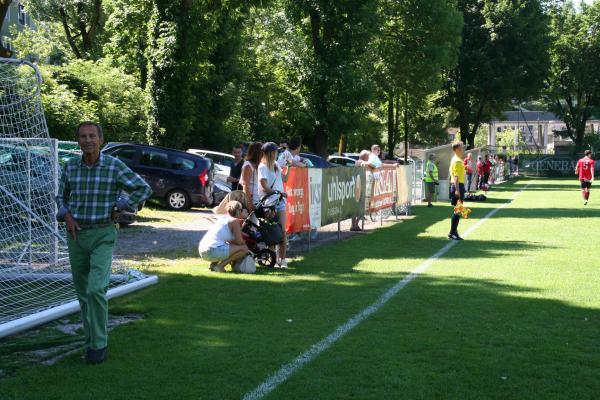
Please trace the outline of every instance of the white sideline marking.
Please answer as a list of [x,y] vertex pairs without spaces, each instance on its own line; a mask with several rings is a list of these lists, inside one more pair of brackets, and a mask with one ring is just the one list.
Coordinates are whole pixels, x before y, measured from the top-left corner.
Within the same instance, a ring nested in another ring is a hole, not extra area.
[[[256,400],[261,399],[267,395],[285,381],[298,370],[310,362],[320,354],[325,351],[341,338],[371,315],[375,313],[401,290],[417,277],[428,269],[435,261],[441,257],[457,244],[457,241],[450,241],[444,246],[405,277],[385,292],[372,304],[339,326],[330,334],[322,340],[312,346],[306,351],[290,362],[284,365],[253,390],[244,395],[243,400]],[[492,210],[480,220],[466,231],[463,236],[467,237],[486,221],[501,210],[509,206],[521,192],[527,189],[533,183],[529,183],[513,195],[513,197],[499,207]]]

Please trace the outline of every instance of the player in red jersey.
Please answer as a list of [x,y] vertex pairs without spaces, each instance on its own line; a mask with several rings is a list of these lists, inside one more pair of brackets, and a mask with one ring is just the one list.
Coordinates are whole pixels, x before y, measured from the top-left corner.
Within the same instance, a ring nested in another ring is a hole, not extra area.
[[591,150],[586,150],[584,154],[584,158],[580,159],[576,165],[575,174],[578,175],[581,185],[582,195],[584,202],[586,206],[589,199],[590,191],[594,178],[594,168],[595,162],[591,157],[592,153]]

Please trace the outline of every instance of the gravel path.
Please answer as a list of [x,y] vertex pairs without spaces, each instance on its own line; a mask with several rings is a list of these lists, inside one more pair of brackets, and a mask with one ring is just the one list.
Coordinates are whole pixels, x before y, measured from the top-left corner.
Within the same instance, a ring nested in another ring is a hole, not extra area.
[[[197,247],[201,238],[212,224],[213,213],[207,210],[193,210],[185,212],[160,212],[160,218],[142,217],[132,225],[123,227],[119,231],[119,237],[115,255],[125,257],[135,255],[154,255],[165,252],[174,252],[197,253]],[[169,214],[173,214],[172,219]]]
[[[186,212],[173,212],[157,210],[146,211],[135,224],[120,229],[118,242],[115,254],[121,258],[125,258],[156,255],[171,252],[179,252],[189,255],[197,255],[197,248],[199,241],[212,224],[213,215],[211,211],[194,209]],[[350,220],[342,221],[340,235],[337,231],[337,224],[333,224],[320,228],[316,239],[310,240],[310,248],[307,240],[291,241],[288,254],[292,257],[309,251],[320,246],[359,234],[365,234],[381,226],[380,222],[374,223],[367,219],[364,226],[365,232],[350,232]],[[392,215],[382,226],[386,226],[397,221]],[[399,217],[399,221],[412,217]]]

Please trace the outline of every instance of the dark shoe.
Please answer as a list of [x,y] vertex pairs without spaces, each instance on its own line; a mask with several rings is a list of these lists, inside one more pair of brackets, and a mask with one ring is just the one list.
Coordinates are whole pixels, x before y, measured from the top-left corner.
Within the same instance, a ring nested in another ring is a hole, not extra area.
[[451,233],[449,234],[448,235],[448,239],[453,240],[465,240],[456,233]]
[[107,347],[100,349],[88,349],[86,353],[86,357],[85,359],[88,364],[93,364],[91,365],[99,364],[105,361],[105,360],[107,356]]
[[428,207],[433,207],[433,203],[432,205],[431,203],[426,206]]

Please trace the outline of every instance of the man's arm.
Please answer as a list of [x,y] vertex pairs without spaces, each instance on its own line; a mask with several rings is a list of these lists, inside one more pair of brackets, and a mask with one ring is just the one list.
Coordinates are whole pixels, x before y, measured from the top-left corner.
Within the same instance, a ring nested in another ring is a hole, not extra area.
[[67,170],[67,166],[65,166],[62,172],[59,183],[58,191],[56,196],[57,212],[56,216],[58,221],[64,221],[65,216],[69,211],[69,206],[68,202],[70,191],[70,186],[68,181]]
[[119,210],[123,210],[132,211],[136,209],[139,204],[149,198],[152,194],[152,190],[145,180],[135,173],[124,164],[122,164],[118,176],[118,181],[129,194],[127,198],[123,197],[119,198],[116,205]]
[[230,173],[226,181],[232,183],[239,183],[241,179],[233,177],[233,165],[230,169]]
[[71,237],[76,241],[77,233],[80,229],[79,224],[71,214],[68,201],[70,196],[71,189],[69,184],[67,167],[65,164],[59,183],[58,194],[57,192],[56,201],[58,209],[56,217],[58,221],[65,222],[67,232],[70,233]]
[[454,165],[452,165],[451,173],[453,174],[452,177],[452,183],[454,184],[455,188],[455,194],[458,199],[460,196],[459,180],[458,175],[456,170],[455,172],[456,166]]
[[299,161],[293,158],[292,161],[292,166],[302,168],[306,168],[307,166],[308,165],[304,162],[303,161]]

